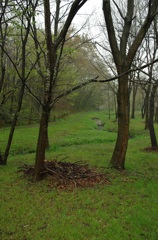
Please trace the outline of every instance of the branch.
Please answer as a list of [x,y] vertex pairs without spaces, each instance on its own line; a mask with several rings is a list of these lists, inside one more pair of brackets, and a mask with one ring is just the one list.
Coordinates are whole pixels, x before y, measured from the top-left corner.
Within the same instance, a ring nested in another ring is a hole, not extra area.
[[122,11],[121,13],[121,10],[116,2],[116,1],[113,0],[113,2],[115,5],[122,19],[125,20],[125,16],[124,18]]
[[82,83],[77,85],[70,89],[57,96],[52,102],[50,105],[50,108],[52,108],[55,103],[63,97],[73,92],[74,91],[79,89],[93,82],[94,84],[94,82],[101,83],[110,82],[116,80],[121,77],[132,72],[136,71],[140,70],[139,71],[145,68],[150,65],[154,64],[154,63],[158,62],[158,58],[153,61],[149,63],[144,65],[141,67],[136,67],[129,70],[119,75],[115,76],[111,78],[100,80],[99,81],[98,76],[92,79],[90,79]]
[[119,60],[120,53],[116,37],[113,21],[111,10],[110,0],[103,0],[103,9],[104,17],[105,21],[108,34],[110,46],[112,51],[113,56],[115,64],[119,63],[120,59]]
[[21,75],[15,63],[5,49],[4,49],[2,45],[0,43],[0,46],[2,50],[6,55],[11,62],[17,73],[17,74],[21,80]]
[[72,5],[67,18],[63,27],[55,42],[55,46],[58,47],[63,40],[64,39],[65,39],[66,34],[72,21],[79,10],[87,1],[88,0],[75,0]]
[[41,102],[39,98],[35,95],[27,85],[25,82],[25,86],[26,88],[34,99],[43,107],[44,107],[43,103]]
[[153,0],[152,7],[150,3],[149,7],[149,11],[148,14],[145,19],[142,25],[139,30],[137,35],[134,40],[130,48],[128,53],[127,58],[130,64],[131,63],[132,63],[134,57],[137,51],[139,46],[141,45],[142,41],[144,38],[147,32],[150,27],[151,24],[154,19],[154,18],[158,12],[158,2],[157,0]]

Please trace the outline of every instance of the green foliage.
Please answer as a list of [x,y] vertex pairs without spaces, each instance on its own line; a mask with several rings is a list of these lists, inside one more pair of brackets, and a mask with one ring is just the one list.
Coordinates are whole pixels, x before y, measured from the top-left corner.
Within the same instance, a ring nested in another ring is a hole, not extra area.
[[[127,239],[138,240],[154,240],[158,239],[158,221],[157,217],[158,207],[158,190],[157,186],[158,176],[158,168],[157,153],[149,153],[142,150],[150,144],[148,132],[144,131],[144,124],[140,118],[131,120],[130,127],[132,134],[129,140],[129,145],[126,162],[127,170],[120,172],[106,168],[112,154],[116,137],[117,124],[114,121],[114,114],[109,121],[107,113],[101,112],[95,112],[83,113],[74,114],[50,124],[49,131],[49,136],[51,147],[47,152],[47,159],[50,160],[56,158],[60,160],[66,157],[65,161],[74,161],[82,160],[92,165],[102,167],[110,181],[108,185],[84,189],[77,189],[72,192],[61,191],[49,188],[46,180],[33,184],[25,179],[20,173],[17,173],[17,166],[23,163],[34,164],[35,153],[29,153],[29,151],[35,151],[38,130],[38,126],[24,127],[19,127],[16,129],[10,157],[7,166],[0,166],[0,186],[1,206],[0,217],[1,221],[0,228],[0,239],[6,240],[11,239],[18,240],[25,239],[30,240],[34,239],[39,240],[43,239],[66,240],[123,240]],[[103,130],[98,130],[95,121],[91,119],[96,117],[100,118],[105,124]],[[6,137],[9,129],[5,128],[1,132],[0,138],[1,146],[5,144]]]
[[[100,58],[99,58],[94,45],[89,39],[88,36],[82,35],[74,35],[75,31],[70,29],[70,32],[68,32],[67,37],[69,40],[65,43],[63,51],[63,57],[60,62],[60,70],[58,74],[58,79],[56,87],[57,96],[61,92],[63,92],[69,89],[90,79],[92,79],[98,76],[102,76],[100,70],[101,68],[103,73],[108,76],[107,69]],[[66,102],[64,98],[64,100],[71,109],[79,111],[88,110],[97,110],[99,106],[105,102],[105,89],[101,88],[101,84],[93,83],[95,84],[90,84],[81,88],[67,96],[66,97]],[[63,107],[63,102],[62,101],[59,107],[65,109],[65,103]]]
[[[55,98],[69,89],[88,80],[101,75],[99,69],[101,69],[106,75],[107,70],[101,59],[96,55],[96,50],[94,46],[87,36],[77,35],[74,36],[75,29],[70,30],[67,36],[68,40],[65,44],[63,50],[63,54],[59,62],[59,65],[56,70],[57,72],[57,81],[55,85],[54,93],[53,97]],[[23,73],[21,68],[22,62],[22,50],[21,31],[25,31],[25,27],[20,25],[18,28],[18,25],[22,23],[17,19],[10,22],[8,29],[8,36],[6,44],[6,50],[12,62],[5,56],[5,62],[7,62],[3,88],[2,90],[3,94],[0,94],[0,102],[3,102],[5,114],[12,114],[16,111],[19,93],[21,86],[21,78]],[[38,48],[35,44],[31,34],[29,34],[26,46],[26,61],[25,74],[24,78],[28,76],[26,83],[31,92],[42,102],[43,97],[44,83],[47,75],[45,63],[45,42],[42,28],[37,30],[37,37],[39,45]],[[60,100],[55,106],[57,110],[64,109],[68,109],[68,111],[77,110],[87,110],[98,109],[100,105],[104,103],[106,94],[105,89],[102,89],[100,84],[91,84],[74,92]],[[23,124],[32,123],[39,120],[41,106],[39,102],[34,99],[31,95],[26,87],[22,107],[18,121],[18,124]],[[7,120],[5,117],[2,121],[7,124]],[[59,57],[61,49],[60,48],[57,53]],[[12,63],[13,62],[16,67],[18,75]],[[0,74],[1,72],[2,65],[0,66]],[[15,5],[15,10],[19,10],[18,9]],[[0,114],[0,122],[2,119]],[[39,57],[38,62],[37,57]]]

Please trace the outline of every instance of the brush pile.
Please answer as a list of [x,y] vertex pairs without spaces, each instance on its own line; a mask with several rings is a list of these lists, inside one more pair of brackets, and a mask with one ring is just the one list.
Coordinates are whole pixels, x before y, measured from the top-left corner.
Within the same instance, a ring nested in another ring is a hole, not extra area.
[[[100,172],[97,168],[93,167],[94,168],[90,168],[88,164],[84,164],[83,162],[77,162],[73,163],[60,161],[53,160],[55,161],[45,161],[45,171],[42,173],[45,178],[45,176],[48,178],[49,182],[49,186],[61,189],[67,189],[71,190],[75,188],[93,187],[94,185],[98,184],[102,185],[104,184],[108,184],[109,182],[105,174],[105,173]],[[34,175],[34,166],[31,166],[24,164],[20,169],[25,175],[29,176],[29,177]]]

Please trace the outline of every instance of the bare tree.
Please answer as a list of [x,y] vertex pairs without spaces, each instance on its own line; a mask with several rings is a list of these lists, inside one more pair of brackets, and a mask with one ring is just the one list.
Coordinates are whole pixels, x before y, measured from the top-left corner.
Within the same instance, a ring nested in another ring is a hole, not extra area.
[[[108,34],[110,46],[115,64],[117,69],[118,75],[128,71],[131,67],[132,62],[135,56],[137,51],[143,40],[154,18],[157,13],[158,5],[158,0],[149,1],[144,5],[144,9],[146,13],[143,23],[139,29],[138,28],[137,34],[133,40],[130,47],[128,47],[128,40],[131,33],[131,27],[133,22],[140,16],[136,16],[134,0],[129,0],[121,2],[117,1],[103,0],[103,8],[104,16]],[[128,92],[129,74],[121,76],[118,80],[118,92],[117,96],[118,106],[118,132],[117,139],[113,154],[110,162],[110,166],[119,169],[125,169],[125,158],[128,144],[129,130],[129,96]],[[117,11],[116,17],[120,17],[123,23],[123,28],[116,34],[115,27],[114,15],[112,9],[118,10]],[[125,4],[123,5],[126,6],[126,10],[122,11],[122,7],[121,4]]]
[[[59,14],[61,1],[59,0],[56,1],[56,9],[54,17],[54,38],[53,40],[52,27],[50,5],[50,0],[43,0],[44,8],[45,30],[46,43],[47,51],[47,59],[46,63],[47,71],[47,75],[45,80],[45,84],[44,97],[42,105],[42,111],[40,125],[38,140],[36,152],[35,169],[35,173],[34,180],[37,181],[41,179],[44,169],[45,152],[47,140],[49,116],[51,109],[56,101],[52,102],[53,92],[56,84],[58,68],[58,62],[61,56],[66,35],[72,21],[79,9],[85,4],[87,0],[75,0],[71,3],[65,4],[67,5],[66,10],[68,10],[68,15],[66,16],[64,11],[65,19],[64,24],[60,31],[59,26]],[[58,55],[58,48],[59,50],[60,53]]]
[[[153,66],[150,72],[151,74],[149,75],[153,78],[152,81],[153,82],[151,91],[149,101],[149,115],[148,122],[150,134],[151,144],[152,147],[157,148],[158,146],[155,130],[154,126],[154,122],[155,106],[155,102],[157,90],[158,85],[157,74],[157,67],[155,70]],[[153,60],[156,57],[157,53],[158,42],[157,41],[158,34],[157,25],[157,19],[156,17],[153,26],[154,24],[154,32],[153,47]]]
[[31,23],[32,17],[35,11],[36,5],[37,7],[37,1],[34,5],[32,1],[27,1],[27,0],[22,2],[19,4],[18,2],[18,7],[15,11],[19,13],[18,15],[18,19],[16,19],[18,27],[19,32],[19,36],[21,40],[21,55],[20,57],[21,61],[19,66],[17,66],[15,62],[13,60],[10,54],[4,46],[6,45],[2,44],[1,43],[1,47],[3,54],[5,53],[11,62],[13,64],[21,83],[21,85],[19,91],[19,95],[18,95],[16,111],[14,112],[14,116],[12,122],[10,131],[6,148],[2,157],[2,153],[1,155],[1,160],[0,164],[6,165],[10,149],[15,128],[21,108],[22,104],[22,102],[25,90],[26,82],[30,74],[31,70],[31,68],[29,72],[26,72],[26,68],[27,60],[26,62],[27,57],[26,50],[28,39],[31,27]]

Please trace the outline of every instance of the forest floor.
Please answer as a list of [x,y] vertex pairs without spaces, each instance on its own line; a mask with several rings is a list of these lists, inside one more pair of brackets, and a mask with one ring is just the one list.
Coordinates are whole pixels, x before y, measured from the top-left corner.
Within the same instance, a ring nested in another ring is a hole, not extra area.
[[[34,164],[37,138],[38,134],[38,125],[27,126],[17,126],[7,166],[0,166],[0,240],[99,240],[158,240],[158,220],[157,216],[158,210],[158,156],[156,151],[150,151],[150,141],[149,132],[144,129],[144,121],[138,116],[130,121],[130,135],[128,149],[126,159],[126,170],[120,171],[107,168],[109,162],[114,148],[117,134],[117,124],[112,113],[110,118],[105,112],[84,112],[70,115],[49,124],[49,137],[50,147],[46,153],[46,167],[50,170],[48,176],[38,183],[34,183],[29,179],[29,175],[26,177],[23,171],[33,171],[32,167]],[[1,151],[5,147],[10,128],[2,128],[0,136],[0,141]],[[97,125],[93,118],[99,118],[104,125],[99,131]],[[92,180],[88,184],[84,186],[83,173]],[[51,173],[52,169],[55,170],[57,181],[55,186],[55,180]],[[98,182],[91,179],[92,174],[99,178]],[[59,177],[62,174],[66,175],[66,181]],[[158,125],[155,124],[156,131],[158,134]],[[76,178],[80,171],[81,176]],[[76,176],[73,182],[72,176]],[[71,183],[67,189],[68,183]]]

